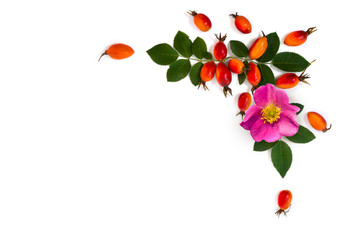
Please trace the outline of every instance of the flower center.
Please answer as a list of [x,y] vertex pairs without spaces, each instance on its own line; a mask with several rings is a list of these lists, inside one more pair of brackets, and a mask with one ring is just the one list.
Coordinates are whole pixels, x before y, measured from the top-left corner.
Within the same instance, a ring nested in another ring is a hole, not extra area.
[[270,104],[262,109],[261,114],[262,114],[262,118],[260,119],[264,120],[264,123],[269,122],[271,125],[274,122],[279,121],[277,120],[281,117],[280,116],[281,109],[272,104]]

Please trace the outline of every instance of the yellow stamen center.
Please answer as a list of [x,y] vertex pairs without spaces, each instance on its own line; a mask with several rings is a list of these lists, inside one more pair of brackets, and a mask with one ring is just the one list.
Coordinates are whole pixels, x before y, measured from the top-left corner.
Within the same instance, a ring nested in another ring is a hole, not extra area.
[[269,122],[271,125],[274,122],[279,121],[277,120],[281,117],[280,116],[281,109],[272,104],[270,104],[262,109],[261,113],[263,117],[260,119],[264,120],[264,123]]

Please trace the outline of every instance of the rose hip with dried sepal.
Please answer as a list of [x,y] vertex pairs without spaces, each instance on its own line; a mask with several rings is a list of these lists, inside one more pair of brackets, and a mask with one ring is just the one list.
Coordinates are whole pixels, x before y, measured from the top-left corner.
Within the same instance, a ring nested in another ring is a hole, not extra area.
[[249,21],[246,17],[238,15],[237,11],[236,14],[231,14],[228,16],[232,16],[235,20],[235,27],[241,32],[245,34],[247,34],[251,33],[252,29],[252,27]]
[[114,59],[120,60],[123,59],[127,58],[134,54],[134,50],[129,46],[125,44],[119,43],[111,45],[100,57],[99,60],[105,55],[107,55]]
[[228,68],[229,68],[231,72],[238,74],[240,74],[244,72],[245,67],[244,63],[240,60],[236,59],[232,59],[230,60],[229,60],[228,64]]
[[214,47],[214,55],[216,59],[216,60],[221,61],[225,59],[227,55],[227,48],[224,42],[227,36],[226,34],[222,37],[220,32],[219,37],[216,33],[215,35],[218,40],[219,40]]
[[267,38],[263,32],[262,31],[263,36],[255,40],[253,44],[251,46],[249,50],[249,58],[252,60],[260,58],[265,52],[267,48],[268,44]]
[[330,124],[329,128],[327,128],[327,123],[323,116],[319,114],[316,112],[308,112],[307,114],[308,120],[311,126],[315,129],[319,131],[325,132],[329,130],[330,130],[332,125]]
[[250,106],[251,105],[252,97],[250,93],[246,92],[245,92],[241,94],[240,95],[238,99],[238,107],[240,110],[240,112],[236,115],[241,115],[243,120],[243,116],[244,117],[246,111]]
[[278,198],[278,205],[280,209],[274,213],[279,217],[282,213],[286,216],[286,215],[289,211],[289,209],[291,205],[292,199],[292,195],[291,191],[287,190],[283,190],[279,193]]
[[194,17],[194,22],[195,24],[201,31],[206,32],[211,29],[212,25],[212,24],[210,20],[206,15],[201,13],[197,13],[196,11],[190,11],[187,13]]
[[249,64],[249,69],[247,73],[247,78],[248,82],[252,85],[252,94],[256,88],[256,87],[259,83],[261,79],[261,73],[258,67],[255,63],[251,62]]
[[230,71],[226,65],[222,62],[219,62],[216,69],[216,77],[217,81],[223,88],[223,92],[226,98],[228,93],[231,95],[232,95],[232,91],[231,90],[228,86],[229,86],[232,80],[231,72]]
[[202,84],[204,90],[208,90],[207,85],[206,87],[206,82],[207,82],[213,79],[214,76],[216,71],[216,66],[214,62],[212,61],[208,61],[210,62],[205,63],[201,69],[200,72],[201,81],[198,86],[199,89]]
[[[295,75],[297,74],[291,73],[286,73],[277,78],[276,82],[276,86],[283,89],[289,89],[294,87],[298,85],[299,82],[301,82],[311,85],[304,79],[306,79],[310,78],[308,74],[304,74],[307,68],[300,74],[300,76]],[[310,65],[315,61],[316,60],[312,61]]]
[[316,31],[317,31],[316,27],[312,27],[305,31],[301,30],[292,32],[287,35],[283,43],[289,46],[297,46],[301,45],[306,42],[307,39],[310,34]]

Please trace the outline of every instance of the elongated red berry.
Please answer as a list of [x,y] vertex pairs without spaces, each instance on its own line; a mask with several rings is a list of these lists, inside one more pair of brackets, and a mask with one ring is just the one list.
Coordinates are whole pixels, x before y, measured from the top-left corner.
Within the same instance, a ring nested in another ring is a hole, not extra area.
[[198,88],[202,85],[204,90],[208,89],[206,85],[206,81],[207,82],[213,79],[214,76],[216,71],[216,66],[214,62],[212,61],[208,61],[210,62],[205,63],[201,69],[200,72],[201,81],[202,80],[198,86]]
[[212,24],[209,18],[204,14],[195,12],[196,11],[189,11],[188,14],[192,15],[194,18],[194,22],[195,24],[201,31],[206,32],[211,29],[212,25]]
[[249,50],[249,58],[252,60],[260,58],[265,52],[267,48],[268,44],[267,38],[263,32],[263,37],[261,37],[255,40],[253,44],[251,46]]
[[241,32],[245,34],[247,34],[251,33],[252,29],[251,23],[249,21],[246,17],[242,16],[240,16],[236,13],[237,14],[230,14],[235,20],[235,27]]
[[240,115],[239,114],[243,117],[244,116],[246,111],[249,107],[251,104],[252,97],[250,93],[246,92],[245,92],[241,94],[240,95],[238,99],[238,106],[240,110],[240,112],[236,115]]
[[223,88],[223,92],[225,96],[226,97],[227,97],[227,93],[231,93],[229,94],[232,95],[232,91],[231,90],[228,86],[229,86],[232,80],[231,72],[225,64],[221,62],[219,62],[216,69],[216,77],[217,81]]
[[222,37],[220,32],[219,37],[216,33],[215,35],[218,40],[219,40],[214,47],[214,55],[217,60],[221,61],[225,59],[227,55],[227,48],[224,42],[227,36],[226,34]]
[[114,59],[120,60],[126,58],[127,58],[134,54],[134,50],[129,46],[125,44],[119,43],[111,45],[101,56],[100,55],[99,62],[102,56],[107,55]]
[[235,59],[231,59],[230,61],[229,59],[228,66],[231,72],[238,74],[239,74],[243,73],[245,68],[244,64],[241,60]]
[[252,91],[253,92],[255,88],[259,83],[261,79],[261,73],[258,67],[255,63],[251,62],[249,64],[249,69],[247,73],[247,79],[249,83],[253,86]]
[[327,127],[327,123],[323,116],[316,112],[308,112],[307,115],[310,125],[315,129],[319,131],[325,132],[331,129],[331,123],[328,129]]
[[317,30],[316,27],[311,27],[313,28],[309,28],[307,31],[299,30],[301,31],[296,31],[289,33],[286,37],[284,41],[284,45],[285,44],[289,46],[297,46],[301,45],[306,42],[307,39],[309,35]]
[[[296,74],[292,73],[286,73],[277,78],[276,82],[276,86],[283,89],[287,89],[292,88],[298,85],[299,82],[303,82],[307,84],[310,84],[305,80],[309,78],[310,78],[308,74],[304,74],[307,68],[300,74],[302,75],[298,76]],[[311,62],[310,66],[315,60]]]
[[291,205],[292,199],[292,195],[291,191],[287,190],[283,190],[279,193],[278,198],[278,205],[280,209],[275,213],[279,217],[282,213],[286,216],[289,210],[287,210]]

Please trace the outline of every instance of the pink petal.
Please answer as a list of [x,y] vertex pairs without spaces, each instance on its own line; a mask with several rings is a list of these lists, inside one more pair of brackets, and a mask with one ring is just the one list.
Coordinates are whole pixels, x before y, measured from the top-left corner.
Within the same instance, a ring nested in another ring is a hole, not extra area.
[[288,104],[284,104],[286,105],[278,106],[280,107],[282,112],[288,111],[293,112],[296,114],[296,112],[300,111],[300,108],[294,105]]
[[285,91],[281,89],[277,89],[276,92],[275,96],[274,99],[275,97],[275,102],[274,104],[279,107],[281,108],[281,106],[286,105],[290,104],[289,103],[289,97],[288,97],[286,92]]
[[255,104],[259,106],[264,107],[275,102],[276,93],[276,89],[274,85],[270,84],[266,84],[266,85],[260,87],[254,92],[254,96],[253,94]]
[[262,117],[260,113],[262,109],[262,108],[256,105],[252,105],[246,112],[244,119],[240,124],[244,129],[249,130],[250,130],[252,126],[256,121]]
[[287,111],[288,112],[281,112],[280,118],[276,124],[278,126],[279,132],[282,136],[291,136],[295,135],[298,131],[299,127],[299,125],[297,122],[297,117],[295,112],[291,112]]
[[277,124],[264,123],[264,120],[259,119],[259,120],[254,123],[250,131],[252,138],[257,142],[264,140],[267,142],[274,142],[280,139],[282,136],[279,132],[279,130]]

